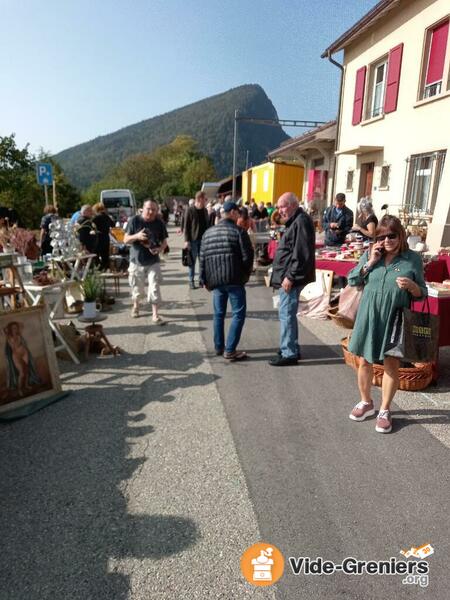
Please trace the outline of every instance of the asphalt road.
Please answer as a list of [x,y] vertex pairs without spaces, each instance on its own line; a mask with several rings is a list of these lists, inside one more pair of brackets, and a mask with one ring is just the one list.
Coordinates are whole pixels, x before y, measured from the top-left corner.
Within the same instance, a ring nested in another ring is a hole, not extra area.
[[[129,317],[129,293],[124,281],[116,304],[104,324],[109,339],[124,350],[120,357],[93,357],[79,366],[59,361],[63,388],[72,393],[65,399],[19,421],[0,425],[1,478],[0,483],[0,600],[240,600],[244,598],[303,600],[449,598],[449,478],[448,409],[441,406],[439,394],[432,394],[434,417],[421,408],[419,419],[397,410],[394,434],[384,436],[374,432],[374,421],[352,423],[347,416],[357,397],[353,371],[343,365],[338,345],[326,345],[311,332],[319,329],[301,327],[301,337],[304,359],[299,366],[276,369],[266,365],[278,346],[278,322],[272,307],[270,290],[255,282],[248,286],[248,315],[241,346],[251,354],[247,363],[229,364],[212,352],[210,295],[204,290],[188,291],[186,270],[180,265],[180,240],[171,229],[171,254],[164,266],[163,315],[169,320],[165,327],[152,325],[147,311],[137,321]],[[275,586],[263,589],[250,586],[239,573],[241,552],[257,541],[273,543],[288,557],[319,556],[339,562],[349,555],[361,560],[401,558],[399,551],[431,541],[436,553],[430,557],[429,587],[402,584],[402,576],[321,576],[285,574]]]
[[[271,291],[255,282],[247,287],[248,313],[240,348],[249,352],[250,360],[244,363],[226,364],[222,358],[211,358],[212,368],[245,476],[263,540],[275,544],[286,557],[321,557],[338,562],[350,556],[363,560],[386,560],[393,556],[401,559],[400,550],[430,542],[436,553],[429,559],[430,571],[428,587],[402,584],[402,576],[295,575],[287,572],[276,585],[276,597],[282,599],[329,600],[338,598],[359,599],[424,597],[442,600],[449,598],[448,558],[450,554],[449,517],[450,503],[449,450],[421,426],[410,421],[406,414],[394,408],[395,428],[391,435],[376,434],[373,419],[358,424],[348,419],[348,413],[358,399],[354,372],[342,363],[339,347],[325,345],[302,326],[300,335],[303,359],[298,366],[273,368],[266,361],[277,351],[278,321],[271,305]],[[198,290],[191,293],[196,302],[197,319],[207,329],[202,331],[206,346],[212,351],[210,300],[206,291]]]

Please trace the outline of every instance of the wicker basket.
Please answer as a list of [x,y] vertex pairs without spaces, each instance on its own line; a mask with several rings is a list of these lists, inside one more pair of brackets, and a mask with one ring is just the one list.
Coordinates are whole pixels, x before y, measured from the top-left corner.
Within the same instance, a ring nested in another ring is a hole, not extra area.
[[[405,391],[416,391],[424,389],[430,384],[433,378],[432,363],[415,363],[413,367],[399,367],[399,389]],[[355,369],[359,368],[359,358],[348,350],[349,337],[341,339],[341,344],[343,351],[345,363]],[[383,365],[373,364],[373,377],[372,384],[381,387],[384,370]]]
[[335,324],[346,329],[353,329],[354,322],[338,313],[338,306],[333,306],[335,307],[330,307],[328,311],[327,310],[327,315],[332,319]]

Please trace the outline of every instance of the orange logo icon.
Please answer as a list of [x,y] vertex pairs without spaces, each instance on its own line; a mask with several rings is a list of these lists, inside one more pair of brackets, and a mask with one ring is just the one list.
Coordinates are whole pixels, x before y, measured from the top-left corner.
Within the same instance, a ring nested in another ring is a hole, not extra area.
[[281,552],[274,545],[264,542],[254,544],[250,547],[242,554],[240,563],[241,571],[243,575],[249,583],[255,586],[268,586],[272,585],[278,581],[282,575],[284,570],[284,558]]

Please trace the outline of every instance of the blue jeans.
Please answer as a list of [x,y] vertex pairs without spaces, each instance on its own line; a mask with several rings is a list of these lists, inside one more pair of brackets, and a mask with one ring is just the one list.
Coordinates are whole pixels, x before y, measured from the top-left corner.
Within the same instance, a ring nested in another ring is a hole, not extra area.
[[201,245],[201,240],[194,240],[190,242],[190,249],[192,260],[191,266],[189,266],[189,281],[193,283],[195,275],[195,265],[199,257]]
[[298,340],[298,322],[297,317],[299,297],[302,287],[293,287],[289,293],[286,293],[282,287],[279,291],[279,297],[280,301],[279,306],[280,334],[280,348],[282,356],[286,358],[290,358],[297,357],[300,351]]
[[[224,351],[230,353],[235,351],[239,343],[246,316],[246,293],[244,285],[224,285],[213,290],[214,326],[214,345],[216,351]],[[232,311],[232,319],[228,333],[227,339],[225,344],[224,325],[228,299],[230,299]]]

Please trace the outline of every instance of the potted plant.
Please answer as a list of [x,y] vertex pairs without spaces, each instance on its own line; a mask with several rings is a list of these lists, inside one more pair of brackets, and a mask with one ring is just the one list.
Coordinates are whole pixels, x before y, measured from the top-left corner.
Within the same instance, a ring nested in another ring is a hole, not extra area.
[[94,270],[88,273],[81,285],[82,292],[84,299],[83,317],[90,319],[96,318],[97,310],[97,300],[101,293],[102,289],[102,282],[97,272]]

